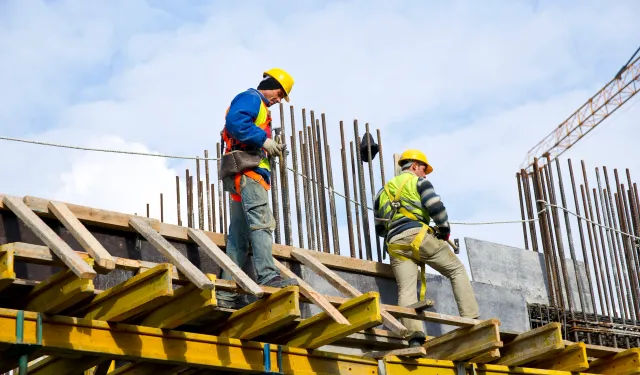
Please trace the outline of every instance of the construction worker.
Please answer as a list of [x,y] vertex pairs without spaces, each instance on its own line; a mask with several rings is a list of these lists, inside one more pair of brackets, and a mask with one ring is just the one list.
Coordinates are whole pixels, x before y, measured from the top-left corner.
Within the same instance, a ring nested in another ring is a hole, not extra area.
[[[280,287],[298,284],[296,279],[283,279],[274,262],[272,254],[273,234],[275,222],[268,200],[268,191],[270,187],[270,169],[269,156],[281,155],[285,145],[276,143],[271,136],[271,119],[268,108],[284,99],[288,102],[294,82],[293,78],[283,69],[274,68],[264,72],[262,80],[255,89],[251,88],[237,95],[232,101],[225,116],[225,124],[222,134],[224,153],[239,150],[257,152],[262,156],[258,166],[222,179],[224,189],[230,193],[232,201],[230,207],[230,223],[226,246],[226,253],[240,268],[244,268],[250,245],[252,250],[253,267],[257,276],[256,282],[261,285]],[[217,294],[218,306],[228,308],[239,308],[242,304],[237,293],[219,291]],[[223,270],[221,279],[232,280],[231,274]]]
[[[421,284],[420,299],[425,300],[426,288],[424,268],[426,263],[451,281],[454,295],[461,316],[475,319],[479,317],[479,310],[469,278],[462,263],[448,245],[447,241],[450,235],[450,227],[446,210],[430,181],[424,177],[434,171],[424,154],[420,150],[409,149],[402,154],[398,162],[402,172],[391,180],[379,191],[374,200],[374,215],[376,219],[375,229],[378,236],[385,237],[385,248],[390,255],[390,261],[398,287],[398,306],[407,306],[418,302],[417,291],[418,265],[421,269]],[[402,322],[408,330],[407,336],[411,347],[421,346],[426,340],[422,321],[402,318]],[[429,225],[432,218],[439,230],[434,231]]]

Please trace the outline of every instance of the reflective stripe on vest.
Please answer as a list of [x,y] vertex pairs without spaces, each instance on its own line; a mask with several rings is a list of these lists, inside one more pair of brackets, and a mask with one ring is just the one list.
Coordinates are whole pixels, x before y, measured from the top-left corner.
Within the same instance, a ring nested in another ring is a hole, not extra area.
[[417,190],[417,184],[418,178],[415,174],[408,172],[404,172],[390,180],[384,187],[384,192],[380,193],[378,215],[376,216],[383,218],[387,230],[393,222],[404,217],[421,222],[428,225],[430,218],[428,211],[422,205],[420,195]]

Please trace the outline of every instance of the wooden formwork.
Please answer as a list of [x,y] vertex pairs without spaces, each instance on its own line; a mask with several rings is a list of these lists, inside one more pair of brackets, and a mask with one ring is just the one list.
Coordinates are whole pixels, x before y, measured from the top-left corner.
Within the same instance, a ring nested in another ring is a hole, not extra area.
[[[287,374],[378,374],[382,369],[387,374],[522,374],[640,374],[640,349],[621,350],[563,341],[559,323],[554,323],[517,335],[501,332],[499,319],[475,320],[381,303],[378,293],[357,291],[328,267],[337,261],[325,262],[319,253],[295,248],[287,249],[291,259],[304,264],[343,293],[344,297],[322,295],[305,282],[281,289],[257,285],[229,259],[221,248],[218,234],[159,222],[152,219],[27,197],[0,196],[0,209],[12,211],[46,246],[13,241],[0,246],[0,373],[26,366],[30,374],[202,374],[217,370],[258,373],[279,370]],[[86,227],[86,223],[137,232],[157,249],[167,261],[158,263],[111,256]],[[452,325],[459,328],[437,337],[429,337],[423,348],[408,348],[403,336],[406,330],[399,321],[400,316]],[[165,238],[177,238],[197,244],[199,249],[234,277],[234,281],[218,280],[214,274],[205,274]],[[215,290],[228,290],[255,296],[258,300],[239,310],[222,309],[217,306]],[[42,281],[17,278],[14,268],[16,261],[60,268],[58,272]],[[119,269],[136,270],[136,275],[104,290],[95,289],[94,278]],[[74,250],[43,221],[41,217],[54,217],[72,233],[84,251]],[[323,349],[327,345],[369,349],[358,355],[335,354]],[[315,304],[323,311],[306,319],[301,316],[302,303]],[[278,261],[278,266],[287,277],[298,277]],[[116,368],[114,359],[129,362]]]

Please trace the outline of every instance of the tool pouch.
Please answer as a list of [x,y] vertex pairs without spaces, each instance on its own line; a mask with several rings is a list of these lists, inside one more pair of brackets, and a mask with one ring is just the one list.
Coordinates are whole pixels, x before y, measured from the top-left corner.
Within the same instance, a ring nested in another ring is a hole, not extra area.
[[258,150],[252,151],[235,150],[225,154],[222,156],[221,161],[220,172],[218,178],[222,180],[227,177],[233,176],[246,170],[258,167],[263,157],[262,153]]

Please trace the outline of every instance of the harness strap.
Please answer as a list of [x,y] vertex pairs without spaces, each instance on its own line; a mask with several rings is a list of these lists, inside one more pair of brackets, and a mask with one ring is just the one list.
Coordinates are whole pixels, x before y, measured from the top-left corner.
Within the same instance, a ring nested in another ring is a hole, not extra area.
[[[432,228],[427,225],[423,224],[421,229],[409,245],[401,244],[392,244],[386,243],[388,252],[390,256],[402,261],[411,260],[420,267],[421,271],[420,301],[424,301],[426,296],[426,284],[425,263],[421,261],[419,248],[423,241],[426,234],[429,233],[433,234],[434,232]],[[400,251],[407,251],[407,250],[411,251],[413,257],[409,258],[399,254]]]
[[256,172],[252,170],[249,170],[242,173],[236,174],[234,179],[235,187],[237,194],[231,193],[230,195],[232,199],[237,202],[241,201],[240,191],[241,193],[241,180],[242,174],[254,180],[260,184],[264,188],[268,191],[270,190],[270,186],[264,179],[261,175]]

